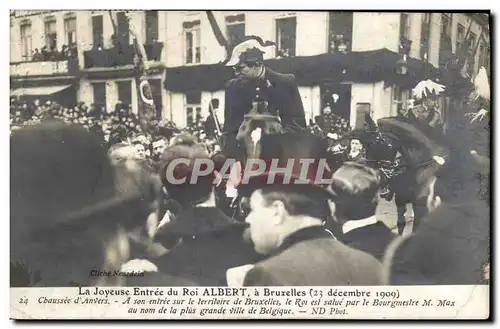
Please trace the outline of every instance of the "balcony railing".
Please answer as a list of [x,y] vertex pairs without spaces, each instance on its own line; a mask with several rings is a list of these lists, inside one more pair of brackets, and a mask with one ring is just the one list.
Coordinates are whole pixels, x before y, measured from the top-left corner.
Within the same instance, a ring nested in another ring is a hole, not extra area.
[[64,75],[73,76],[77,74],[78,68],[78,59],[67,59],[69,60],[51,61],[31,61],[12,63],[10,65],[10,77],[24,77],[43,76]]
[[[105,68],[125,66],[134,64],[134,57],[135,51],[133,45],[125,45],[123,46],[118,46],[110,49],[98,50],[90,50],[84,52],[84,66],[86,69],[93,68]],[[156,43],[144,45],[147,56],[149,61],[160,61],[164,44],[160,42],[156,42]]]

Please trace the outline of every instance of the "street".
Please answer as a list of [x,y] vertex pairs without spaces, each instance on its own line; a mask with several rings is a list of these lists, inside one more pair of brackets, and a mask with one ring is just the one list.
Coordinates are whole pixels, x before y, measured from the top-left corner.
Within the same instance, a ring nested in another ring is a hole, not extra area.
[[[380,198],[379,203],[376,214],[378,219],[383,221],[394,233],[397,233],[397,211],[396,206],[394,200],[388,202],[384,199]],[[413,210],[410,204],[407,211],[406,216],[407,225],[405,227],[404,234],[408,234],[411,232],[413,224]]]

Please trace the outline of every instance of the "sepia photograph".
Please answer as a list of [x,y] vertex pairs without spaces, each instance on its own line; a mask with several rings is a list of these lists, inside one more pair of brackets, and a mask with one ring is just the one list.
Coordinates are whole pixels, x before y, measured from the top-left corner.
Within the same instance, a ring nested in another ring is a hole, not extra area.
[[491,53],[491,11],[305,11],[135,10],[10,10],[10,318],[15,319],[407,319],[488,319],[490,315],[490,227]]

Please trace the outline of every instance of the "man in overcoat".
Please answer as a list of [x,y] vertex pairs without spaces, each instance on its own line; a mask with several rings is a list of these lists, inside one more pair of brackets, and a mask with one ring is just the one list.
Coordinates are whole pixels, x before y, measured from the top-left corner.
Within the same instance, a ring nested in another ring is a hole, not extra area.
[[[250,225],[250,235],[256,251],[267,256],[265,260],[259,262],[247,272],[244,281],[244,286],[326,286],[349,285],[376,285],[380,283],[381,264],[372,256],[344,245],[335,239],[330,232],[325,229],[325,224],[329,219],[331,211],[328,201],[330,195],[321,182],[321,178],[327,178],[330,174],[328,169],[322,166],[319,160],[325,156],[328,142],[308,133],[287,133],[279,135],[264,135],[261,142],[264,156],[273,155],[286,164],[293,159],[293,168],[286,173],[278,173],[270,168],[261,175],[253,177],[247,183],[242,183],[238,189],[241,194],[249,197],[250,211],[245,221]],[[301,159],[317,159],[304,169]],[[268,179],[273,177],[276,179],[268,185]]]

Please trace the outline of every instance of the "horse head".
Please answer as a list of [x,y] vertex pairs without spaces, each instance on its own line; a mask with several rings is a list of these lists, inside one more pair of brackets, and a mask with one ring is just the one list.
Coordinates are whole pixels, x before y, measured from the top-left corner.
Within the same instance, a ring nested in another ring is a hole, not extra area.
[[268,110],[268,102],[254,102],[252,108],[249,113],[245,115],[243,123],[241,125],[237,135],[237,140],[242,140],[245,147],[246,158],[257,158],[260,154],[260,140],[263,135],[276,134],[281,132],[281,121],[278,115],[271,114]]

